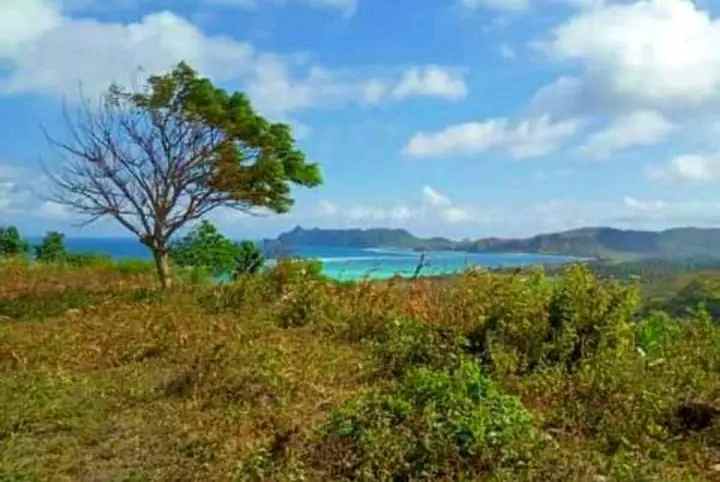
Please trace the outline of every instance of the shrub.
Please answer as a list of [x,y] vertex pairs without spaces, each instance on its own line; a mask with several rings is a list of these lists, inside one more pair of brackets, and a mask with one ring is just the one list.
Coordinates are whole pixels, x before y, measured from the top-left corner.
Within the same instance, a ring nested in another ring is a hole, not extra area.
[[411,319],[399,318],[387,324],[386,331],[373,341],[373,350],[378,360],[381,372],[388,375],[397,376],[412,368],[423,366],[439,369],[450,367],[455,367],[460,360],[463,351],[467,346],[467,341],[456,333],[447,328],[424,324]]
[[238,246],[235,262],[234,275],[236,277],[249,274],[256,274],[262,269],[265,262],[265,259],[261,251],[255,243],[251,241],[242,241]]
[[68,258],[68,253],[64,241],[64,234],[57,232],[48,232],[43,239],[40,245],[35,247],[35,257],[37,261],[50,263],[51,262],[65,262]]
[[481,355],[492,369],[501,374],[521,374],[551,365],[557,365],[570,370],[576,369],[580,361],[591,357],[599,351],[608,350],[620,351],[634,349],[632,319],[638,304],[638,296],[635,289],[615,282],[599,280],[586,266],[576,265],[569,268],[556,279],[548,278],[541,272],[523,273],[511,276],[467,277],[454,290],[453,299],[466,298],[459,302],[471,309],[474,318],[463,322],[473,351]]
[[481,298],[472,304],[483,308],[476,321],[467,323],[471,328],[468,336],[475,351],[482,355],[492,368],[501,374],[524,372],[537,366],[542,359],[544,347],[550,332],[549,309],[553,293],[552,284],[541,271],[508,276],[481,277],[482,286],[477,287],[477,278],[469,277],[461,289],[473,288],[470,296]]
[[566,270],[555,288],[550,309],[550,336],[544,352],[545,361],[561,364],[572,370],[579,362],[600,351],[611,351],[618,354],[635,348],[631,320],[639,305],[639,296],[635,287],[626,287],[616,282],[599,280],[586,266],[576,265]]
[[208,221],[204,220],[183,238],[171,244],[170,255],[174,263],[181,267],[204,268],[215,276],[228,275],[234,272],[237,257],[240,249],[236,243],[222,235],[213,224]]
[[323,431],[322,456],[331,469],[330,477],[346,480],[427,480],[469,478],[512,464],[521,465],[528,456],[535,439],[531,418],[517,398],[506,395],[484,374],[476,363],[464,360],[456,369],[448,372],[422,368],[410,370],[398,385],[384,391],[373,391],[347,404],[333,413]]
[[5,228],[0,227],[0,257],[17,256],[22,256],[28,253],[29,249],[29,244],[21,236],[17,228],[13,226],[10,226]]
[[666,348],[674,342],[681,334],[682,328],[679,322],[663,312],[653,312],[636,324],[636,340],[638,348],[642,350],[646,355],[653,357],[661,356]]

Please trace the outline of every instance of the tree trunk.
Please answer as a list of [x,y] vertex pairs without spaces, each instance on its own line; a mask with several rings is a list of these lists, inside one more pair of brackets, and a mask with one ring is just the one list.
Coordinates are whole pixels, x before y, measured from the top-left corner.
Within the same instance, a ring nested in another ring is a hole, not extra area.
[[171,288],[172,284],[171,272],[169,260],[169,256],[166,250],[160,250],[154,249],[153,254],[155,262],[159,281],[162,289],[165,290]]

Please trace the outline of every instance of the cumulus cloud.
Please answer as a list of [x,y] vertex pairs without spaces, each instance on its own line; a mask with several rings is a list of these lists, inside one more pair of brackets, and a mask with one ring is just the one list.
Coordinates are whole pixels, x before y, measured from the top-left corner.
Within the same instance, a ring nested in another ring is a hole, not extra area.
[[716,47],[720,38],[720,22],[690,0],[639,0],[632,3],[600,3],[575,15],[554,30],[549,40],[541,46],[554,59],[579,63],[582,67],[582,76],[562,79],[541,93],[546,100],[579,101],[580,105],[605,105],[612,108],[671,110],[698,108],[708,102],[720,100],[720,51]]
[[425,186],[423,189],[423,194],[426,202],[432,206],[437,207],[446,207],[452,204],[448,197],[442,194],[429,186]]
[[667,208],[668,204],[666,202],[658,200],[652,201],[643,201],[636,198],[629,196],[625,196],[623,202],[624,200],[624,205],[632,210],[643,212],[656,212],[661,211]]
[[596,158],[606,158],[617,152],[633,147],[654,145],[664,140],[674,127],[665,117],[654,111],[642,110],[620,116],[604,129],[591,135],[579,150]]
[[439,66],[428,66],[423,68],[411,68],[405,72],[402,78],[393,90],[393,95],[397,98],[402,99],[413,96],[433,96],[445,98],[452,100],[466,98],[468,90],[464,80],[461,74]]
[[544,156],[556,150],[578,131],[581,123],[577,118],[555,122],[548,116],[542,116],[513,123],[506,118],[499,118],[450,126],[440,131],[429,133],[421,132],[412,137],[405,148],[405,153],[414,157],[429,157],[459,154],[477,154],[492,150],[505,150],[518,159]]
[[376,226],[385,223],[404,225],[411,223],[429,223],[435,225],[439,223],[447,225],[474,222],[473,210],[465,206],[461,206],[455,203],[446,195],[430,186],[424,186],[422,190],[422,202],[409,200],[405,201],[399,201],[390,205],[379,205],[357,204],[346,206],[340,206],[335,203],[324,200],[320,201],[315,211],[316,216],[320,219],[331,221],[333,225]]
[[720,155],[708,155],[688,154],[673,158],[670,162],[663,166],[659,167],[652,167],[648,169],[648,175],[651,179],[663,181],[701,183],[715,182],[720,181]]
[[94,95],[106,89],[110,83],[135,84],[151,73],[165,72],[182,59],[218,82],[237,82],[246,90],[262,112],[277,118],[287,118],[290,113],[307,108],[355,103],[372,104],[384,101],[396,101],[419,96],[454,100],[466,96],[467,88],[461,72],[440,66],[415,66],[402,70],[388,68],[376,77],[366,78],[358,71],[332,70],[313,64],[299,56],[281,55],[259,51],[251,44],[221,35],[207,35],[187,19],[168,11],[156,12],[131,23],[109,22],[63,16],[53,0],[10,0],[10,14],[0,17],[0,61],[7,67],[6,74],[0,74],[0,93],[11,94],[20,93],[77,94],[80,85],[85,94]]

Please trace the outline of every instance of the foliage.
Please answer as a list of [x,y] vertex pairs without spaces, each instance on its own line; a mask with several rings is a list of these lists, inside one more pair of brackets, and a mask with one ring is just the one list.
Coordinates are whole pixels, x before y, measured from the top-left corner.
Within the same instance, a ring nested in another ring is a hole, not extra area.
[[467,341],[462,337],[449,328],[432,326],[409,319],[400,318],[388,323],[384,332],[376,337],[373,343],[374,350],[381,373],[392,376],[398,376],[413,368],[423,366],[439,369],[456,366],[461,359],[463,350],[467,348]]
[[35,247],[35,257],[37,261],[44,262],[63,262],[67,260],[68,254],[64,240],[64,234],[57,232],[48,232],[43,239],[40,245]]
[[534,437],[530,415],[516,398],[506,395],[484,374],[476,363],[464,360],[455,370],[448,372],[422,368],[413,369],[404,376],[397,387],[392,387],[387,391],[374,391],[347,404],[332,414],[325,429],[325,449],[334,479],[377,481],[454,479],[461,476],[467,477],[485,472],[492,466],[498,468],[508,464],[518,464],[526,458]]
[[189,233],[179,240],[170,245],[170,256],[174,263],[182,267],[193,267],[206,269],[215,276],[227,275],[233,272],[240,249],[237,244],[220,233],[211,222],[204,220]]
[[7,227],[0,227],[0,257],[15,256],[21,256],[26,254],[29,250],[29,244],[21,236],[17,228],[13,226]]
[[265,263],[265,259],[262,252],[254,242],[250,241],[242,241],[239,245],[235,261],[234,274],[235,277],[247,274],[257,274],[262,268]]
[[291,185],[314,187],[322,182],[318,165],[307,162],[305,156],[296,146],[289,126],[270,122],[255,112],[246,96],[241,93],[229,93],[217,87],[208,79],[201,77],[185,63],[179,63],[169,74],[150,76],[144,89],[130,91],[117,86],[111,87],[98,107],[85,101],[77,115],[67,115],[68,140],[53,140],[54,145],[69,159],[53,177],[58,190],[53,200],[94,220],[109,216],[132,233],[153,252],[162,288],[167,288],[171,285],[168,245],[174,234],[189,223],[199,220],[212,211],[223,207],[248,212],[260,209],[277,213],[287,212],[292,207]]
[[[635,310],[637,295],[633,286],[596,277],[585,268],[573,267],[552,275],[533,270],[510,273],[474,272],[448,278],[337,283],[322,276],[318,265],[283,259],[277,266],[221,285],[191,285],[181,280],[173,290],[158,290],[146,263],[101,261],[78,265],[10,258],[0,265],[0,477],[23,480],[239,480],[243,481],[402,480],[592,481],[605,480],[714,481],[720,435],[720,327],[705,309],[647,313]],[[681,273],[670,299],[696,278],[712,279],[711,273]]]

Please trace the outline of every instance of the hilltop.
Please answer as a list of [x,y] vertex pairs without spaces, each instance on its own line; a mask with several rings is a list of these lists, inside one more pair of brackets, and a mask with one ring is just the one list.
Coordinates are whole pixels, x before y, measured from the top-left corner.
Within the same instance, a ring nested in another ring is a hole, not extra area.
[[579,229],[556,233],[543,234],[523,239],[505,239],[491,238],[481,239],[464,246],[469,251],[548,253],[587,257],[618,259],[657,258],[666,259],[671,258],[716,257],[720,254],[720,229],[678,228],[658,232],[652,231],[623,230],[605,227]]
[[307,229],[297,226],[291,231],[282,234],[275,240],[270,240],[269,245],[292,246],[313,246],[371,248],[399,248],[421,250],[434,250],[455,249],[456,242],[448,239],[439,237],[427,238],[419,238],[404,229],[375,228],[371,229]]
[[619,260],[630,260],[648,258],[660,259],[713,258],[720,256],[720,229],[678,228],[661,231],[624,230],[607,227],[584,228],[554,233],[542,234],[528,238],[505,239],[492,237],[469,241],[455,241],[440,237],[420,238],[403,229],[376,228],[372,229],[305,229],[299,226],[290,231],[282,234],[275,240],[266,241],[266,246],[323,246],[369,248],[385,247],[424,250],[455,250],[473,252],[515,252],[551,254]]

